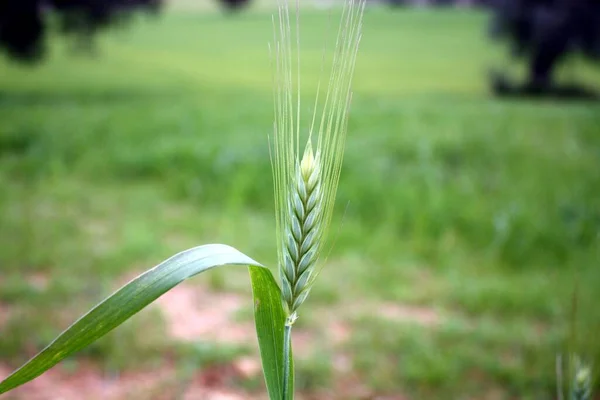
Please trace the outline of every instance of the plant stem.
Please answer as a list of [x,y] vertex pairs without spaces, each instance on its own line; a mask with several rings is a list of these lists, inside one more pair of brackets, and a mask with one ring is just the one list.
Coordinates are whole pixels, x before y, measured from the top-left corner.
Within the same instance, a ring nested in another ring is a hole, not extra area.
[[563,381],[562,377],[563,371],[562,354],[558,354],[556,360],[556,364],[557,386],[557,400],[563,400]]
[[291,359],[291,333],[293,322],[295,321],[295,317],[291,316],[286,319],[284,334],[284,364],[283,387],[283,400],[287,400],[290,395],[288,392],[288,386],[290,386],[289,377],[290,373]]

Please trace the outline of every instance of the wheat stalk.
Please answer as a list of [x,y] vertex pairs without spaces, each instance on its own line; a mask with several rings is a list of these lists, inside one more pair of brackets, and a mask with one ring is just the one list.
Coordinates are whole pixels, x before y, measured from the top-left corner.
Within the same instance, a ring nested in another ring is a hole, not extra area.
[[[275,115],[273,140],[271,146],[271,156],[275,194],[278,259],[283,298],[290,316],[289,320],[290,326],[297,317],[297,310],[306,299],[318,273],[318,265],[330,224],[342,162],[351,96],[351,84],[361,32],[365,0],[348,0],[344,6],[336,41],[328,87],[320,115],[320,121],[315,132],[315,123],[319,106],[319,83],[311,125],[306,135],[306,143],[301,145],[300,118],[300,53],[298,49],[296,61],[292,57],[292,32],[287,1],[279,4],[278,24],[273,21],[275,42],[274,93]],[[299,7],[297,0],[295,42],[299,48]],[[293,63],[296,62],[296,103],[294,108]]]

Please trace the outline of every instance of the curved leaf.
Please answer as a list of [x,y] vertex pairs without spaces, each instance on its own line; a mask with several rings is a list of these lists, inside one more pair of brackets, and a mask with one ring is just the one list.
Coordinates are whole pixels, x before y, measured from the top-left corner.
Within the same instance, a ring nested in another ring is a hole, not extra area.
[[101,337],[125,321],[166,292],[184,280],[214,267],[225,265],[250,265],[261,267],[259,263],[230,246],[219,244],[211,244],[193,248],[177,254],[160,264],[135,278],[100,303],[63,332],[49,345],[37,355],[0,383],[0,395],[37,377],[68,356],[83,348]]
[[[286,314],[283,308],[281,292],[270,270],[263,268],[250,266],[249,270],[251,278],[254,300],[254,306],[255,322],[265,380],[269,394],[270,400],[279,400],[283,399],[284,347],[284,334]],[[290,353],[290,367],[288,381],[288,400],[293,399],[294,376],[293,359]]]

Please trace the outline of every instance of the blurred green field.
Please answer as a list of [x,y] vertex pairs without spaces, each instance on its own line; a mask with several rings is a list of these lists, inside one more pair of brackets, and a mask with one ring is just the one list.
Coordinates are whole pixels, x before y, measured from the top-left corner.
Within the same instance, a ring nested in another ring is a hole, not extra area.
[[[600,282],[600,104],[497,100],[487,94],[486,70],[498,56],[484,36],[486,16],[478,12],[370,9],[365,16],[364,36],[355,73],[354,96],[334,229],[337,236],[329,261],[302,314],[300,325],[318,336],[330,328],[328,316],[335,315],[349,327],[349,339],[334,346],[321,341],[298,362],[298,385],[306,394],[336,387],[350,376],[376,394],[406,394],[409,398],[550,399],[555,391],[555,356],[565,349],[573,318],[572,294],[578,281],[577,340],[572,347],[600,365],[600,345],[594,336],[600,328],[600,310],[595,302]],[[101,35],[95,57],[74,54],[68,40],[53,39],[49,61],[35,69],[0,61],[0,314],[0,360],[15,367],[42,347],[76,317],[130,276],[181,250],[201,243],[222,242],[235,246],[265,264],[275,266],[275,247],[272,188],[267,139],[272,123],[271,77],[267,44],[271,37],[271,15],[263,10],[230,16],[172,11],[155,20],[137,19],[132,27]],[[225,362],[237,353],[217,347],[208,357],[166,337],[158,313],[144,313],[81,354],[114,371],[153,365],[167,358],[189,363]],[[334,33],[325,12],[307,11],[302,14],[303,123],[308,124],[327,32]],[[248,294],[248,314],[252,308],[246,271],[230,269],[199,276],[212,290]],[[587,81],[600,86],[600,74],[579,62],[577,71]],[[342,373],[332,363],[336,351],[350,356],[350,370]],[[245,390],[261,390],[261,382],[237,382]]]

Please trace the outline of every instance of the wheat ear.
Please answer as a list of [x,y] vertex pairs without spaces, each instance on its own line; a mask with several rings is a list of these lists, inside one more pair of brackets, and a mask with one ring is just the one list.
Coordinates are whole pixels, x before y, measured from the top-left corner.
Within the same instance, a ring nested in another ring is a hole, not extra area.
[[[332,68],[325,97],[320,114],[320,122],[315,132],[315,122],[318,117],[320,82],[317,91],[314,112],[311,125],[304,139],[301,159],[300,106],[299,49],[295,61],[292,54],[292,32],[287,1],[279,3],[278,25],[273,21],[275,42],[274,93],[275,114],[274,133],[271,150],[275,194],[278,258],[283,299],[288,308],[291,324],[295,319],[297,310],[306,299],[313,284],[318,271],[317,267],[331,219],[343,157],[349,107],[351,100],[351,84],[361,32],[365,0],[346,0],[343,10],[332,62]],[[295,43],[299,47],[299,14],[297,1]],[[295,62],[297,69],[296,89],[297,93],[294,106],[294,91],[293,66]]]
[[577,358],[575,361],[575,373],[573,378],[571,398],[573,400],[592,400],[592,379],[591,369],[589,366],[585,365]]

